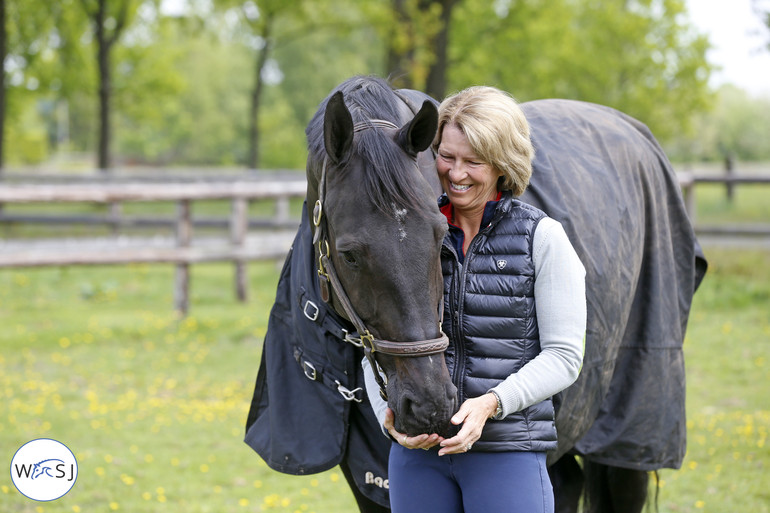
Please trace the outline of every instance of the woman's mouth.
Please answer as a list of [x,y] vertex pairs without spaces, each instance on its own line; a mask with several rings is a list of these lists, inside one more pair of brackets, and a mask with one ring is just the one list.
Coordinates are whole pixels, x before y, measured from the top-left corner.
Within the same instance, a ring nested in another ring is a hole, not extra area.
[[452,189],[456,191],[461,192],[468,190],[471,186],[472,185],[463,185],[450,182],[450,185]]

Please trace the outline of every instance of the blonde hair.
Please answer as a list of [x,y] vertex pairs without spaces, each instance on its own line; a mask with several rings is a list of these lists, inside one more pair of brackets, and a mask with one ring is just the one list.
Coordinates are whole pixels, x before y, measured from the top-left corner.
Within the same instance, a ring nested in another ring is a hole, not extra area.
[[502,189],[510,189],[516,197],[521,195],[528,185],[532,172],[532,161],[534,157],[534,149],[531,142],[529,125],[523,112],[514,98],[510,94],[493,87],[475,85],[446,98],[439,106],[439,121],[437,134],[433,144],[434,150],[438,150],[444,127],[453,123],[466,137],[471,147],[479,158],[501,171],[503,176]]

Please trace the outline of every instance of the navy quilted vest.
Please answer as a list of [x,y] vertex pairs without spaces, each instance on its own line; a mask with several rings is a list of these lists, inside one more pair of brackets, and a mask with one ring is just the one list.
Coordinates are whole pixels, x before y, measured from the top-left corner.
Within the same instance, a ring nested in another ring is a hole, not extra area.
[[[540,352],[534,295],[535,270],[532,255],[533,236],[537,225],[546,213],[515,199],[506,191],[499,202],[490,224],[482,228],[472,242],[461,265],[451,244],[445,239],[442,251],[442,269],[444,278],[445,310],[442,327],[451,342],[446,352],[447,364],[454,383],[458,389],[460,403],[469,398],[480,396],[518,370]],[[549,399],[496,421],[488,420],[480,438],[474,445],[474,449],[484,451],[543,451],[557,448],[553,402]]]

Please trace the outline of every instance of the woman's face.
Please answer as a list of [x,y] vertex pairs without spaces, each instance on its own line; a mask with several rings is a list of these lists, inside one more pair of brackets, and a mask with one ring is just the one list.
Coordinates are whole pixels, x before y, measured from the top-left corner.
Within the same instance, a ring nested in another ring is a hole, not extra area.
[[443,129],[436,162],[437,171],[443,189],[447,194],[456,211],[471,213],[484,209],[487,202],[495,199],[497,195],[497,180],[503,174],[490,164],[481,160],[474,152],[464,133],[455,124],[448,124]]

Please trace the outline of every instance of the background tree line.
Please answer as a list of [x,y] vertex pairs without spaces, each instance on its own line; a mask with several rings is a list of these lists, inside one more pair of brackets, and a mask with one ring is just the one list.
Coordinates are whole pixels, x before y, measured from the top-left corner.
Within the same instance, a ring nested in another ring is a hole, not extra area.
[[682,0],[368,0],[61,0],[0,0],[0,57],[5,62],[0,97],[0,163],[38,163],[57,155],[98,154],[94,163],[99,170],[126,164],[303,168],[305,155],[304,128],[320,100],[339,82],[355,73],[388,76],[395,86],[422,89],[438,99],[470,84],[490,84],[509,91],[520,101],[549,97],[573,98],[613,106],[645,122],[666,145],[672,158],[693,160],[722,159],[727,153],[744,160],[770,159],[770,99],[751,98],[735,87],[713,92],[707,84],[712,68],[705,58],[709,41],[689,24]]

